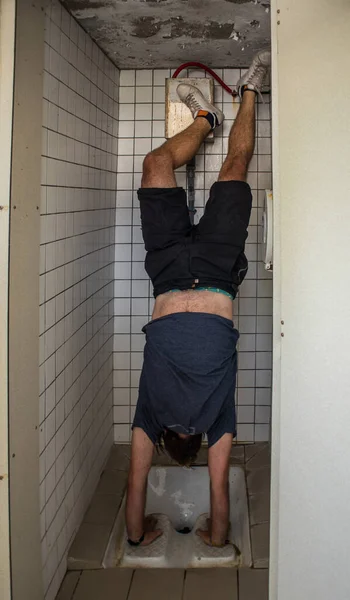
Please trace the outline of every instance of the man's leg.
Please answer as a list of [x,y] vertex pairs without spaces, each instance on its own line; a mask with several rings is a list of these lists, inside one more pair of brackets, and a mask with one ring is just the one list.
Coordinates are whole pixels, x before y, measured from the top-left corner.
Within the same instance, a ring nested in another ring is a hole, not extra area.
[[246,90],[243,95],[241,105],[230,133],[228,147],[228,153],[226,158],[220,171],[218,181],[246,181],[247,171],[254,151],[255,139],[255,92],[250,90]]
[[145,157],[143,165],[143,173],[141,185],[142,188],[172,188],[177,186],[174,170],[187,163],[195,156],[211,129],[210,125],[206,119],[199,117],[186,129],[165,142],[162,146],[151,152]]

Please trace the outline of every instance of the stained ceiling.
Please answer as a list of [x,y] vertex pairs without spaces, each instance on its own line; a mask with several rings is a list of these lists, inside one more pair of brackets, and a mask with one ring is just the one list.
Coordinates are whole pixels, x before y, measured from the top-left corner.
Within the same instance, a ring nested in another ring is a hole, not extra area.
[[209,66],[218,67],[247,66],[256,50],[270,45],[270,0],[71,0],[62,0],[62,4],[68,9],[117,66],[124,68],[144,68],[175,67],[190,60],[203,62]]

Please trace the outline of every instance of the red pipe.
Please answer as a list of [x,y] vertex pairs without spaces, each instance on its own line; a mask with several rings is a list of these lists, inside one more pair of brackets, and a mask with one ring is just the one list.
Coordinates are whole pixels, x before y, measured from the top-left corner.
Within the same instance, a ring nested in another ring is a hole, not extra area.
[[174,73],[172,77],[176,78],[183,69],[190,67],[194,67],[202,69],[210,74],[225,90],[227,92],[232,96],[236,96],[237,94],[236,90],[231,90],[219,76],[211,69],[205,65],[201,63],[197,62],[187,62],[178,67]]

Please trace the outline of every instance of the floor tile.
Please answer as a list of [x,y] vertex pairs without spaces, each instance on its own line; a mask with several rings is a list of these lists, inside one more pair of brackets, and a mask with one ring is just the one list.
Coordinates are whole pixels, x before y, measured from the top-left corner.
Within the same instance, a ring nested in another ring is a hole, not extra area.
[[57,596],[56,595],[56,600],[72,600],[74,592],[77,586],[79,579],[81,576],[81,571],[73,571],[67,573],[63,581]]
[[180,569],[137,569],[134,574],[128,600],[154,600],[158,598],[166,598],[166,600],[181,600],[182,596],[185,572]]
[[266,524],[261,524],[251,527],[251,533],[252,549],[253,561],[254,567],[259,568],[268,568],[269,562],[269,523],[264,523]]
[[84,517],[84,522],[98,524],[113,524],[121,503],[122,495],[106,494],[95,494],[89,507],[89,508]]
[[131,446],[129,445],[121,445],[115,444],[112,448],[109,459],[108,459],[105,470],[119,470],[128,471],[130,462],[130,458]]
[[239,569],[239,600],[268,600],[268,581],[269,573],[267,569]]
[[212,600],[216,598],[223,600],[238,600],[237,581],[237,569],[225,568],[227,569],[195,569],[186,571],[183,600]]
[[269,522],[270,518],[270,494],[266,493],[261,494],[256,494],[249,496],[249,506],[250,522],[251,526],[261,523]]
[[248,493],[249,495],[260,494],[270,494],[270,467],[263,467],[250,470],[247,466],[247,481]]
[[96,492],[98,494],[115,494],[120,495],[124,493],[126,486],[128,476],[126,471],[106,471],[106,470],[102,473]]
[[230,464],[243,464],[244,462],[245,457],[244,450],[244,446],[236,445],[238,446],[233,446],[230,453]]
[[269,466],[271,462],[270,443],[262,443],[260,444],[255,444],[250,447],[248,446],[245,448],[247,468],[251,469]]
[[127,600],[133,573],[132,569],[102,569],[94,571],[84,571],[78,585],[74,596],[74,600]]
[[108,541],[111,529],[111,525],[98,525],[90,523],[82,523],[70,549],[68,555],[68,569],[72,570],[101,568],[102,561]]

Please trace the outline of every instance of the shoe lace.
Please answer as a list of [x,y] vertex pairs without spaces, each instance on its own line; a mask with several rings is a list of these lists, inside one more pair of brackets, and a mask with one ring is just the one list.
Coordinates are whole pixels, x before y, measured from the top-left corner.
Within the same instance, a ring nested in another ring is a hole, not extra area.
[[251,73],[247,79],[248,80],[244,83],[247,85],[248,84],[253,84],[256,88],[258,94],[262,102],[264,103],[264,101],[263,97],[261,93],[260,87],[256,86],[255,81],[254,81],[256,77],[261,77],[261,83],[263,80],[264,76],[266,72],[266,67],[260,63],[256,63],[253,68]]
[[201,109],[201,106],[193,93],[189,93],[186,98],[186,103],[192,112],[193,111],[197,111]]

